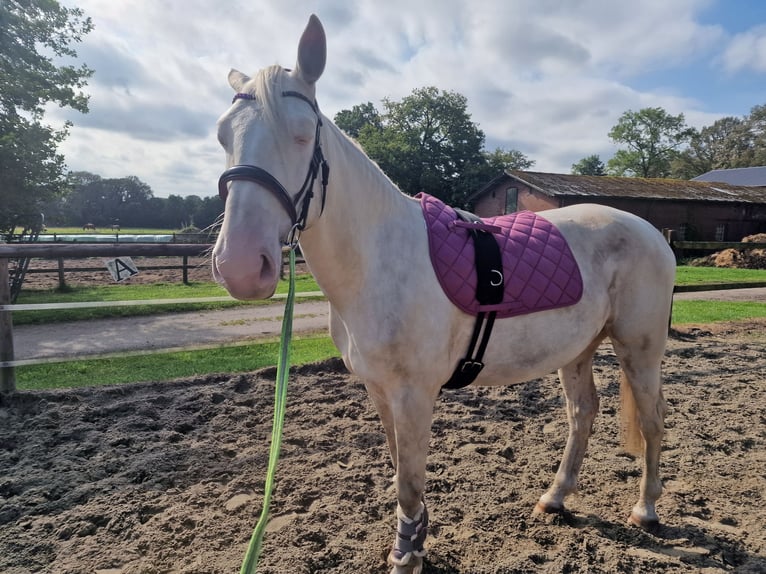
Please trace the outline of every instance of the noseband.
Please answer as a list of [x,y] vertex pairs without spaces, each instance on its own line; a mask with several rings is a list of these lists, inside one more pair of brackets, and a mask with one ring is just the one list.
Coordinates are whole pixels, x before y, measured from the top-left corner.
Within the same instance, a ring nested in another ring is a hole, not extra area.
[[[239,180],[251,181],[264,187],[278,200],[289,216],[291,221],[291,230],[288,236],[287,244],[296,243],[299,232],[305,230],[310,202],[314,195],[313,186],[321,167],[321,175],[322,195],[320,216],[324,209],[329,173],[329,165],[323,155],[320,142],[320,130],[322,123],[317,105],[301,93],[293,91],[282,91],[282,97],[297,97],[309,104],[317,116],[314,152],[303,185],[293,198],[281,183],[267,171],[259,167],[251,165],[235,165],[223,172],[219,179],[218,188],[220,198],[225,202],[228,195],[228,182]],[[239,99],[254,100],[256,96],[246,93],[236,93],[231,103]],[[303,200],[299,214],[297,209],[302,198]]]

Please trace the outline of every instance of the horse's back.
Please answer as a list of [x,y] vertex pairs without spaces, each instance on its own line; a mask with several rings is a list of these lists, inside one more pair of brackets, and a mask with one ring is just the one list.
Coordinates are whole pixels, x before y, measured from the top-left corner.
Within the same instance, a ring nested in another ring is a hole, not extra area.
[[645,220],[631,213],[607,206],[595,204],[578,204],[540,212],[539,214],[554,223],[570,244],[578,259],[584,263],[591,261],[595,263],[612,261],[651,266],[662,272],[658,280],[665,279],[674,274],[675,260],[672,250],[660,232]]
[[633,214],[606,206],[591,204],[579,204],[540,213],[558,227],[568,242],[581,268],[585,289],[603,293],[609,300],[611,311],[610,322],[618,333],[666,330],[671,306],[676,264],[674,254],[662,234],[647,221]]

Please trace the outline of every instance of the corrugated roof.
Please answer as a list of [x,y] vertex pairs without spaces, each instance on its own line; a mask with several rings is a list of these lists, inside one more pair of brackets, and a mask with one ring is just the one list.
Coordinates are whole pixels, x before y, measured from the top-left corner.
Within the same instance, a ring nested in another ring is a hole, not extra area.
[[692,179],[695,181],[720,182],[740,186],[766,186],[766,166],[753,167],[713,170]]
[[[669,200],[714,201],[753,203],[766,204],[766,187],[736,186],[722,183],[654,178],[636,178],[605,176],[590,176],[509,170],[505,173],[509,178],[514,178],[549,196],[584,197],[607,197]],[[489,190],[489,185],[481,191]]]

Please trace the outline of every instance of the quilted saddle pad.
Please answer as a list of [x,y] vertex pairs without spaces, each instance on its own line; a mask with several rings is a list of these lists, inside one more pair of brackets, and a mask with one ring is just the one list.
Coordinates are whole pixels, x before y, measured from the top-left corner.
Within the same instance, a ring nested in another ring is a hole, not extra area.
[[476,298],[477,279],[474,244],[470,231],[454,210],[434,197],[421,193],[416,196],[420,201],[428,233],[429,247],[432,264],[444,292],[455,305],[468,314],[476,315],[480,312],[496,311],[498,319],[572,305],[580,300],[583,288],[582,279],[577,263],[565,239],[552,223],[533,212],[525,211],[482,220],[481,227],[492,232],[501,250],[505,285],[503,301],[495,305],[480,305]]

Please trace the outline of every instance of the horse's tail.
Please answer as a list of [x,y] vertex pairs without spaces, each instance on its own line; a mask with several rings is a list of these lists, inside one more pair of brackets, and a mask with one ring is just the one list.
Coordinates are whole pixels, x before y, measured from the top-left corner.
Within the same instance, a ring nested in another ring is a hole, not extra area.
[[629,454],[636,456],[642,455],[644,450],[644,440],[640,432],[639,417],[638,409],[632,389],[624,372],[620,370],[620,387],[621,407],[620,411],[621,423],[621,439],[623,447]]

